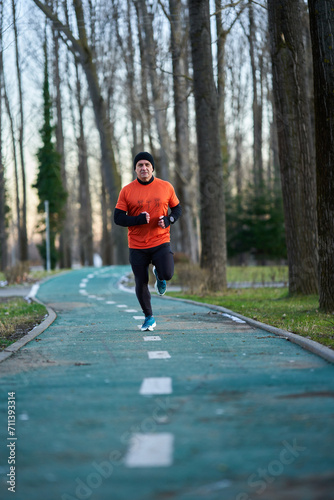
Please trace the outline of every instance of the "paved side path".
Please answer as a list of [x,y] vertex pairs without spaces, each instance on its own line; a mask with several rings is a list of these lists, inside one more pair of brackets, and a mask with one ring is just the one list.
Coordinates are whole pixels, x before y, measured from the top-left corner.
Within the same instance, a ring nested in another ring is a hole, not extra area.
[[[0,408],[1,466],[0,497],[18,500],[166,500],[211,500],[329,500],[334,498],[334,366],[320,358],[283,339],[199,306],[154,297],[153,303],[157,326],[154,332],[139,332],[142,315],[134,295],[118,289],[117,282],[128,268],[122,267],[78,270],[49,280],[40,287],[38,298],[56,310],[58,317],[44,333],[0,365],[1,387]],[[14,393],[16,408],[15,439],[9,437],[7,429],[8,393]],[[16,494],[8,491],[8,459],[15,459],[15,469],[11,471]]]

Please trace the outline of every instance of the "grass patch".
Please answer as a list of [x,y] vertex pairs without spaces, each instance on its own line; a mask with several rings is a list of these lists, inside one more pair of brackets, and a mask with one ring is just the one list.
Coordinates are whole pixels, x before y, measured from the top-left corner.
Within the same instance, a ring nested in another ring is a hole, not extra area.
[[30,271],[29,275],[32,281],[35,282],[44,280],[44,279],[52,277],[65,272],[72,271],[72,269],[57,269],[48,271],[44,270],[38,270]]
[[44,319],[47,313],[46,309],[43,305],[33,302],[29,304],[23,298],[11,298],[9,299],[3,299],[0,303],[0,350],[4,349],[27,333]]
[[[227,281],[230,287],[237,287],[241,284],[251,287],[262,286],[271,286],[276,284],[278,286],[288,286],[288,266],[227,266]],[[174,277],[171,283],[186,288],[188,292],[201,294],[205,293],[208,288],[209,278],[207,270],[200,268],[200,266],[189,263],[176,262]]]
[[256,284],[275,283],[284,283],[287,287],[288,279],[288,266],[227,266],[227,279],[228,283],[232,283],[245,282]]
[[0,272],[0,282],[4,282],[11,286],[11,285],[32,284],[34,283],[61,273],[65,271],[69,271],[71,269],[57,269],[49,271],[44,270],[31,270],[29,262],[17,262],[15,265],[7,267],[4,272]]
[[[232,288],[223,293],[209,293],[205,286],[205,277],[200,274],[193,268],[192,273],[182,265],[177,273],[178,283],[182,286],[185,282],[188,286],[181,292],[169,292],[169,295],[222,306],[235,312],[269,325],[277,327],[313,340],[334,349],[334,314],[319,313],[319,296],[309,296],[288,297],[288,287],[274,288],[265,287],[255,288]],[[228,283],[253,282],[259,282],[258,277],[265,276],[264,281],[286,281],[282,278],[287,275],[287,267],[281,266],[264,268],[263,267],[227,267]],[[269,275],[274,276],[275,271],[275,280],[266,279]],[[200,277],[200,284],[197,282]],[[250,277],[255,279],[247,279]]]

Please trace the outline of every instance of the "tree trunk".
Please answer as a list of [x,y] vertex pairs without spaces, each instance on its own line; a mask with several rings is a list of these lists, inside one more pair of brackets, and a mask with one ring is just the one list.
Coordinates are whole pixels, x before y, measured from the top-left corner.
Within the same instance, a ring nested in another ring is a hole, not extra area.
[[[116,167],[116,163],[112,146],[111,131],[111,125],[108,119],[105,103],[101,93],[96,67],[88,44],[83,12],[83,8],[81,0],[73,0],[78,27],[79,37],[83,51],[81,55],[80,60],[86,75],[94,110],[96,124],[100,135],[102,168],[108,194],[108,200],[111,207],[115,206],[117,201],[119,192],[121,188],[121,180]],[[125,234],[121,227],[113,224],[112,233],[112,257],[114,263],[124,263]]]
[[14,123],[6,88],[6,84],[4,81],[4,96],[8,118],[9,118],[11,135],[12,146],[13,160],[14,164],[15,184],[15,195],[16,217],[16,226],[18,239],[17,240],[17,255],[19,256],[21,255],[20,248],[20,240],[21,242],[20,233],[21,224],[20,209],[19,179],[18,166],[16,146]]
[[112,244],[111,233],[110,228],[111,214],[108,208],[107,197],[105,186],[102,177],[101,198],[102,220],[102,239],[101,246],[102,260],[104,265],[112,265]]
[[135,51],[133,43],[133,33],[131,15],[131,1],[127,0],[127,12],[126,17],[127,29],[126,46],[119,30],[119,20],[118,5],[115,4],[115,0],[113,0],[114,18],[114,27],[116,34],[118,44],[121,50],[122,57],[124,61],[126,69],[126,79],[128,92],[127,93],[127,104],[131,121],[132,141],[131,155],[133,159],[139,151],[144,148],[139,149],[137,129],[138,113],[136,100],[135,81],[135,63],[134,59]]
[[5,181],[3,157],[3,146],[2,133],[3,127],[2,123],[3,113],[4,76],[3,67],[3,50],[2,37],[3,27],[2,23],[3,15],[3,4],[1,1],[0,6],[0,267],[1,271],[4,271],[7,265],[7,246],[6,223],[6,196]]
[[136,10],[137,16],[137,25],[140,59],[143,62],[140,66],[141,95],[140,98],[140,113],[141,135],[139,147],[139,150],[145,150],[145,132],[148,136],[150,147],[153,157],[156,157],[156,152],[153,144],[152,133],[152,120],[149,103],[147,84],[148,78],[148,72],[147,65],[144,63],[145,59],[145,50],[143,36],[142,37],[141,21],[140,10],[139,12],[138,2],[134,2]]
[[194,92],[195,100],[197,141],[200,185],[201,231],[202,254],[201,259],[201,266],[208,269],[210,274],[210,287],[212,291],[222,290],[226,288],[226,232],[223,175],[217,104],[217,94],[214,82],[211,46],[209,0],[188,0],[190,27],[190,36],[192,51]]
[[161,83],[158,77],[156,59],[156,45],[153,34],[152,17],[147,11],[146,0],[135,0],[138,7],[138,11],[140,15],[140,29],[144,29],[145,35],[144,41],[145,51],[141,54],[145,56],[142,64],[147,65],[151,88],[152,96],[152,102],[154,110],[154,114],[160,146],[159,161],[157,167],[157,172],[162,179],[169,180],[169,161],[168,157],[170,140],[168,136],[166,121],[166,112],[167,106],[163,98],[161,88]]
[[183,215],[180,220],[180,229],[181,251],[187,254],[192,262],[198,261],[198,247],[194,224],[195,219],[192,208],[192,202],[194,195],[192,188],[192,184],[193,171],[190,166],[189,149],[188,103],[187,98],[188,91],[187,78],[188,71],[186,58],[187,42],[188,38],[184,36],[184,27],[182,24],[182,4],[181,0],[169,0],[171,27],[171,47],[173,67],[174,113],[175,117],[175,136],[176,140],[175,171],[176,180],[175,184],[177,195],[180,200],[183,212]]
[[[121,186],[121,181],[116,166],[112,144],[110,128],[110,123],[108,119],[106,107],[102,94],[97,73],[96,64],[93,58],[93,54],[88,42],[84,17],[82,0],[73,0],[79,36],[79,40],[75,38],[68,25],[64,25],[51,10],[48,6],[44,4],[39,0],[34,0],[35,3],[53,23],[55,27],[58,31],[62,31],[71,45],[71,49],[78,57],[85,73],[95,116],[95,122],[99,133],[101,153],[101,161],[105,184],[110,204],[113,208],[116,204]],[[126,235],[120,226],[113,225],[113,253],[114,263],[124,263],[124,249],[126,246]]]
[[[59,63],[59,34],[53,27],[54,61],[54,73],[55,95],[55,99],[57,118],[57,122],[55,130],[56,136],[56,147],[57,151],[60,155],[61,176],[64,189],[67,193],[67,178],[65,164],[65,152],[63,126],[61,86],[61,81]],[[71,219],[72,219],[69,199],[66,200],[66,214],[63,228],[60,234],[59,246],[60,256],[60,268],[72,268],[71,243],[71,238],[72,228]]]
[[[5,172],[2,153],[2,131],[1,127],[2,123],[2,117],[1,112],[0,115],[0,270],[4,271],[7,265],[7,245],[6,222],[6,200],[5,177]],[[0,112],[2,111],[2,98],[0,98]],[[2,87],[2,82],[0,81],[0,90]],[[0,74],[0,79],[2,79]]]
[[[9,120],[11,137],[12,145],[12,150],[14,164],[15,182],[15,195],[16,217],[16,226],[18,239],[17,240],[18,255],[20,255],[20,229],[21,225],[20,220],[20,209],[19,186],[18,167],[17,160],[16,145],[14,123],[6,88],[6,84],[4,71],[3,58],[3,40],[2,36],[3,28],[2,22],[3,18],[3,2],[1,2],[1,13],[0,17],[1,21],[0,32],[0,72],[2,80],[1,81],[1,87],[2,91],[0,93],[3,97],[7,113]],[[0,161],[2,165],[2,154],[0,150]],[[3,116],[3,112],[1,108],[0,115]],[[0,136],[2,128],[0,124]],[[5,224],[5,218],[3,218],[3,224]],[[7,246],[7,239],[6,244]]]
[[274,99],[272,85],[268,90],[269,100],[268,104],[271,105],[272,114],[272,118],[269,124],[269,167],[271,171],[270,179],[271,179],[269,186],[273,193],[275,201],[277,207],[277,202],[281,205],[282,194],[281,179],[280,169],[279,152],[278,135],[276,115],[275,103]]
[[230,30],[224,30],[222,23],[222,13],[221,0],[215,0],[215,8],[216,12],[215,17],[216,21],[217,41],[217,79],[218,101],[218,108],[219,124],[223,170],[226,179],[228,175],[228,165],[229,157],[227,137],[225,113],[225,96],[226,92],[225,64],[226,44],[227,36]]
[[329,312],[334,312],[334,54],[333,50],[334,38],[334,13],[332,0],[309,0],[310,22],[312,43],[314,74],[315,115],[316,147],[317,205],[319,241],[319,277],[320,309]]
[[[252,75],[253,91],[253,152],[254,184],[255,190],[259,193],[261,193],[263,186],[263,167],[262,144],[262,56],[259,60],[259,64],[256,63],[256,28],[254,20],[253,6],[250,0],[249,5],[249,37],[248,35],[250,50],[250,55]],[[257,72],[260,68],[260,86],[261,90],[259,96]]]
[[127,73],[127,78],[129,90],[129,96],[130,100],[129,104],[131,120],[132,128],[133,145],[132,148],[132,158],[134,158],[139,150],[138,149],[137,122],[138,117],[138,113],[136,101],[135,82],[135,70],[134,55],[135,51],[133,43],[132,29],[131,18],[131,5],[130,0],[127,0],[127,24],[128,28],[127,45],[128,56]]
[[18,43],[18,34],[16,20],[16,9],[15,0],[12,0],[13,24],[15,44],[15,48],[16,66],[18,86],[19,106],[19,117],[20,122],[19,129],[19,144],[21,165],[22,197],[22,204],[21,211],[22,213],[19,237],[20,241],[19,246],[20,253],[19,258],[22,261],[28,261],[28,250],[27,227],[27,208],[26,185],[25,165],[24,146],[24,119],[23,104],[22,81],[22,77],[20,63]]
[[[242,128],[242,124],[245,113],[245,104],[246,96],[242,84],[243,61],[240,57],[236,60],[234,56],[232,55],[235,64],[229,66],[231,77],[231,93],[232,118],[234,125],[234,140],[235,154],[234,161],[235,175],[236,193],[239,199],[241,199],[243,188],[244,178],[242,161],[243,145],[244,140]],[[238,57],[241,52],[241,48],[237,47]]]
[[138,113],[136,101],[135,82],[135,70],[134,55],[135,51],[133,43],[133,33],[131,19],[131,4],[130,0],[127,0],[127,24],[128,28],[127,45],[128,60],[127,61],[127,79],[129,90],[129,104],[131,121],[132,129],[132,138],[133,143],[132,148],[132,158],[134,158],[138,151],[138,138],[137,129]]
[[[77,106],[78,113],[74,112],[74,99],[70,99],[70,108],[74,131],[77,138],[78,154],[78,178],[79,182],[78,193],[78,197],[75,197],[74,204],[79,200],[79,210],[78,221],[74,220],[74,227],[78,228],[78,252],[81,265],[94,265],[92,219],[92,215],[90,191],[89,182],[88,159],[83,117],[84,108],[81,87],[81,82],[79,74],[79,66],[76,57],[74,62],[75,66],[76,76],[75,89],[73,89],[69,81],[67,82],[70,95],[75,94],[75,98]],[[67,62],[66,70],[66,74],[70,74],[69,65]],[[76,115],[78,114],[78,130]],[[111,254],[108,259],[111,261]]]
[[272,189],[274,193],[275,198],[277,198],[277,195],[281,193],[281,180],[280,173],[279,150],[278,142],[277,125],[277,120],[273,119],[270,125],[270,163],[272,170]]
[[93,264],[93,243],[92,220],[92,212],[89,182],[89,175],[87,157],[87,148],[84,130],[83,107],[81,93],[81,86],[77,63],[76,65],[76,78],[77,84],[76,86],[77,92],[76,92],[79,116],[79,135],[77,139],[78,149],[78,166],[79,188],[79,249],[80,261],[83,266],[87,265],[92,266]]
[[273,86],[279,146],[279,155],[285,219],[287,251],[289,266],[289,294],[313,294],[318,292],[318,278],[317,265],[318,261],[317,246],[316,195],[315,162],[309,103],[307,99],[308,94],[305,67],[305,54],[302,35],[301,0],[268,0],[269,27],[271,43],[271,51],[273,71]]

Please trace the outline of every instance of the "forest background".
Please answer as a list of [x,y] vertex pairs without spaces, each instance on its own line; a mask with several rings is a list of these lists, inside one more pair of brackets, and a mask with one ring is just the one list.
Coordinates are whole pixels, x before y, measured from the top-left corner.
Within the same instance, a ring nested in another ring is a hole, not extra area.
[[[327,99],[327,113],[333,108],[333,76],[328,76],[333,64],[333,52],[328,42],[326,58],[313,58],[322,41],[316,28],[326,21],[329,37],[333,35],[333,15],[328,1],[280,0],[211,0],[75,0],[69,1],[1,0],[0,107],[0,220],[1,270],[20,262],[38,260],[36,245],[45,259],[45,232],[44,201],[49,200],[53,267],[70,268],[76,263],[92,266],[94,253],[99,253],[105,265],[127,263],[126,232],[112,225],[112,214],[120,187],[133,179],[132,159],[139,150],[149,150],[155,158],[157,176],[172,182],[181,201],[184,215],[172,229],[173,248],[179,257],[210,269],[210,288],[217,290],[226,288],[226,264],[289,263],[289,293],[313,294],[323,290],[322,308],[333,310],[333,239],[324,242],[327,237],[333,238],[333,197],[316,187],[316,168],[320,171],[318,136],[324,139],[319,123],[329,124],[316,99],[320,93]],[[321,92],[314,92],[323,69],[314,72],[315,64],[324,62],[328,88],[322,83]],[[319,206],[328,221],[319,229]],[[333,190],[333,180],[325,170],[328,188]]]

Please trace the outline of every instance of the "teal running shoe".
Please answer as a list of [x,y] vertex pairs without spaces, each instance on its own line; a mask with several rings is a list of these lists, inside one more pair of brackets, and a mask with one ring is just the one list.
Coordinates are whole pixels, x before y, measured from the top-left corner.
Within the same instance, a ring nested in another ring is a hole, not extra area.
[[149,316],[145,317],[145,320],[141,327],[141,331],[153,331],[154,327],[156,327],[156,322],[153,316]]
[[161,296],[165,294],[167,289],[167,285],[165,280],[159,280],[155,266],[153,268],[153,273],[154,273],[156,277],[156,281],[154,286],[157,293]]

